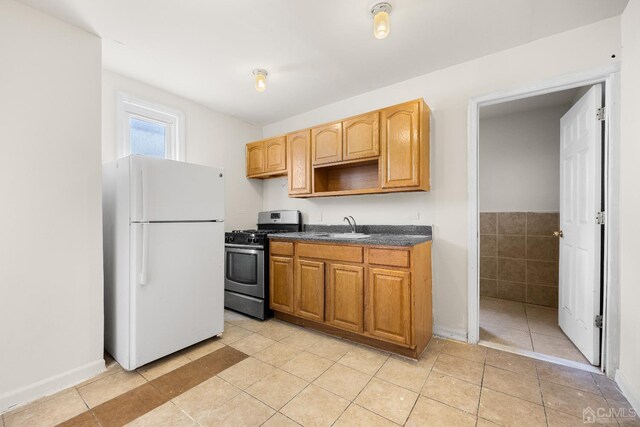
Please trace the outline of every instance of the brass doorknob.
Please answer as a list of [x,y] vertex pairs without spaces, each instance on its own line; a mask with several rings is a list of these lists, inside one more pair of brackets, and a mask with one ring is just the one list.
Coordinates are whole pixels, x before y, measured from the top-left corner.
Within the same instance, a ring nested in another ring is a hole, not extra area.
[[554,231],[553,234],[556,238],[557,237],[563,238],[563,231],[561,230],[559,231]]

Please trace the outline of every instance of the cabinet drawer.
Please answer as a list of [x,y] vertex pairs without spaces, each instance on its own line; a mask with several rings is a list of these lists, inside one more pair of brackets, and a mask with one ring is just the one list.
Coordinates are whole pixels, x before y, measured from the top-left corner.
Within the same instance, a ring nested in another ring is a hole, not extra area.
[[409,267],[410,263],[409,264],[410,256],[408,250],[375,249],[369,249],[369,263],[371,264],[392,266],[401,267]]
[[297,254],[299,257],[318,258],[328,260],[344,261],[358,263],[363,263],[363,247],[358,247],[335,245],[309,244],[305,243],[297,243]]
[[287,242],[270,242],[270,253],[274,255],[284,255],[293,256],[294,252],[294,248],[293,243]]

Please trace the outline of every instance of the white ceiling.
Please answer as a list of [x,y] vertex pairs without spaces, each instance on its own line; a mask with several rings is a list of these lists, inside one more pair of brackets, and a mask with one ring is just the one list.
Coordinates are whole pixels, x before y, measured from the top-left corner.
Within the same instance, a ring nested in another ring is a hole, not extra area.
[[[372,36],[371,0],[104,0],[20,0],[25,3],[103,37],[103,61],[106,68],[191,99],[210,107],[254,123],[266,124],[367,91],[620,14],[628,0],[392,0],[391,33],[387,39],[377,40]],[[268,91],[259,94],[254,90],[251,73],[255,67],[269,70]]]
[[567,111],[582,88],[573,88],[547,94],[530,97],[513,101],[505,102],[487,106],[480,108],[480,119],[483,119],[535,110],[543,108],[559,106],[563,105],[567,107]]

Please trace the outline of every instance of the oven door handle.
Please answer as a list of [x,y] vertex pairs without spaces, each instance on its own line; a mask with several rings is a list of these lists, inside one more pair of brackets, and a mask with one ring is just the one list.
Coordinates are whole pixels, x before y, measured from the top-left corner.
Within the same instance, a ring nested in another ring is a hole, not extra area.
[[[260,250],[260,251],[264,250],[264,246],[260,245],[249,245],[235,244],[231,244],[227,243],[224,248],[241,249],[248,251],[252,251],[250,252],[246,252],[249,253],[255,253],[256,250]],[[240,252],[235,250],[234,250],[234,252]]]

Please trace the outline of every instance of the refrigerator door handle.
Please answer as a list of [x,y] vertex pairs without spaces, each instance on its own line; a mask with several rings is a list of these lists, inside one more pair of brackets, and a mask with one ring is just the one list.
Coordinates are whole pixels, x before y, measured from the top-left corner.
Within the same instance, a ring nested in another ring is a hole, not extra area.
[[139,278],[140,285],[147,285],[148,271],[149,249],[149,224],[144,223],[146,224],[142,224],[142,241],[141,270]]

